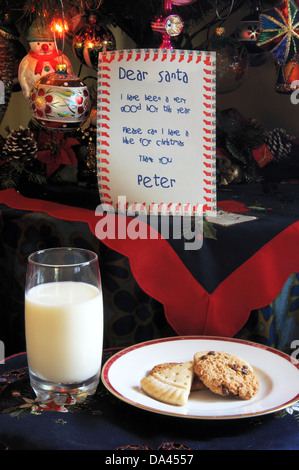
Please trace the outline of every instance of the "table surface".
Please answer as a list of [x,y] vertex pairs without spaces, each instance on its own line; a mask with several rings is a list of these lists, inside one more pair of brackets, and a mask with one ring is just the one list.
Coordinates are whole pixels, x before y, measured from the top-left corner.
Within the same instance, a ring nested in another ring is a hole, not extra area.
[[[4,364],[0,364],[0,449],[15,450],[29,449],[38,450],[105,450],[109,451],[126,450],[147,450],[153,452],[165,450],[183,451],[210,450],[299,450],[299,402],[284,410],[261,416],[227,420],[202,420],[162,415],[138,408],[120,400],[109,392],[100,381],[96,394],[81,405],[58,405],[52,402],[42,406],[35,401],[35,397],[29,383],[26,352],[7,358]],[[119,350],[117,349],[104,350],[103,362],[108,359]]]
[[[218,207],[226,210],[256,216],[255,220],[238,224],[232,227],[219,226],[213,222],[214,237],[204,236],[204,243],[200,250],[186,250],[184,237],[157,238],[111,237],[100,239],[106,246],[127,257],[135,279],[143,291],[163,305],[167,322],[178,335],[198,334],[224,336],[231,337],[238,333],[248,319],[251,311],[269,305],[279,293],[290,275],[299,272],[299,253],[298,248],[299,226],[299,184],[281,184],[268,187],[260,185],[237,185],[218,192]],[[132,221],[131,217],[116,217],[113,213],[98,217],[94,211],[24,197],[12,190],[0,191],[0,203],[10,207],[37,212],[45,213],[57,219],[85,222],[96,235],[99,221],[115,224],[118,228],[124,223],[128,229]]]

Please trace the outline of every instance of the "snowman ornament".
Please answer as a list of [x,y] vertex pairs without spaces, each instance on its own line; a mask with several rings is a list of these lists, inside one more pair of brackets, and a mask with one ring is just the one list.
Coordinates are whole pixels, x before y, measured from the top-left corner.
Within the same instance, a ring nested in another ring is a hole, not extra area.
[[23,94],[26,99],[29,99],[30,93],[37,80],[43,75],[55,72],[57,64],[66,64],[69,75],[73,73],[72,65],[69,60],[61,51],[57,50],[56,43],[53,34],[43,26],[33,25],[29,30],[27,38],[30,48],[29,52],[22,60],[19,66],[18,77]]

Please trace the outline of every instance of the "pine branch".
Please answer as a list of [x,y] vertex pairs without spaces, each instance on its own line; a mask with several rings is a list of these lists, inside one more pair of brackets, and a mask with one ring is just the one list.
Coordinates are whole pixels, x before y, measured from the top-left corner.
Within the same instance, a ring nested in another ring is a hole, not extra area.
[[0,187],[3,189],[16,188],[18,185],[22,175],[23,169],[22,165],[18,162],[14,161],[15,162],[8,162],[2,165],[0,169]]
[[[160,40],[159,35],[155,35],[151,28],[151,21],[164,10],[164,0],[62,0],[65,17],[69,17],[71,11],[81,12],[87,17],[92,13],[96,14],[101,21],[118,27],[131,37],[138,47],[155,47],[155,42]],[[10,15],[12,22],[25,32],[36,18],[43,18],[46,11],[49,18],[53,18],[54,14],[62,15],[61,3],[57,0],[1,0],[0,22],[6,15]],[[219,22],[219,18],[216,15],[216,0],[198,0],[190,5],[178,6],[172,5],[173,13],[181,16],[185,24],[185,32],[189,27],[199,25],[199,29],[196,35]],[[256,4],[257,0],[234,0],[234,7],[232,13],[245,6],[249,8]],[[231,0],[217,0],[218,9],[221,15],[227,13],[231,4]],[[277,0],[267,0],[267,7],[277,4]],[[207,17],[214,12],[215,17],[211,22],[207,22]],[[188,41],[191,45],[193,37]]]
[[47,178],[43,175],[38,173],[34,173],[27,170],[25,170],[24,173],[25,175],[28,179],[28,181],[33,183],[42,185],[47,183]]

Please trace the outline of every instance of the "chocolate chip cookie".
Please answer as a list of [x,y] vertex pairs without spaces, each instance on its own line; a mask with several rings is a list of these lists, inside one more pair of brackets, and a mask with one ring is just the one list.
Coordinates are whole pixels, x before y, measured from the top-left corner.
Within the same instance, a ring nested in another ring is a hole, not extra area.
[[238,357],[228,353],[215,351],[207,351],[203,352],[199,352],[194,355],[194,372],[204,384],[209,389],[213,392],[220,395],[225,396],[231,395],[244,400],[250,399],[257,394],[259,387],[259,381],[250,364],[244,360]]

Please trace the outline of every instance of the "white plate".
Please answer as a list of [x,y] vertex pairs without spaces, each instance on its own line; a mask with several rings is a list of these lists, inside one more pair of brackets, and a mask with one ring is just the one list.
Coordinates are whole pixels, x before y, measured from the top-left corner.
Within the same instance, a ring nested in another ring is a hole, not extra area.
[[[117,353],[106,362],[102,370],[102,380],[107,389],[118,398],[134,406],[153,412],[180,417],[203,419],[234,419],[261,415],[273,412],[287,407],[299,400],[299,362],[280,351],[255,343],[229,338],[188,336],[182,337],[165,338],[141,343],[125,349]],[[259,379],[260,387],[258,394],[250,400],[240,400],[232,398],[219,396],[207,390],[205,391],[191,392],[187,405],[183,407],[164,404],[149,397],[143,392],[140,386],[140,381],[151,369],[156,364],[167,362],[185,362],[193,359],[193,355],[197,352],[208,350],[224,351],[238,356],[249,362],[254,369]]]

